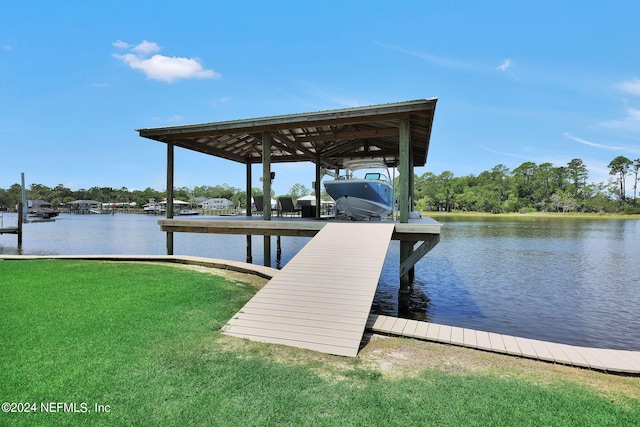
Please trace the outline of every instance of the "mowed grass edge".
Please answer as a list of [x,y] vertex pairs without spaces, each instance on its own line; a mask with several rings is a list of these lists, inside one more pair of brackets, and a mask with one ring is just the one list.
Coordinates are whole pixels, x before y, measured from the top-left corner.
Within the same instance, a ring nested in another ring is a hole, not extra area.
[[[51,260],[0,261],[0,402],[37,403],[36,413],[0,413],[0,424],[27,425],[477,425],[640,425],[640,403],[637,398],[621,396],[611,397],[575,383],[560,381],[540,382],[483,372],[450,373],[437,369],[424,369],[415,375],[391,378],[359,359],[319,356],[312,352],[252,343],[222,335],[218,330],[256,292],[253,286],[210,274],[162,265],[114,262]],[[76,404],[74,412],[43,412],[39,404],[50,402]]]

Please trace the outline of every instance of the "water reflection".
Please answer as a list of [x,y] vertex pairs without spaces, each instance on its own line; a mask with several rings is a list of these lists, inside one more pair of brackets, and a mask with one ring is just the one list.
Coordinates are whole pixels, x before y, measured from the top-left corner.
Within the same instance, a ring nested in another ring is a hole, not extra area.
[[[640,249],[640,221],[539,218],[525,217],[521,220],[439,218],[444,223],[440,243],[416,265],[416,274],[408,311],[399,315],[451,325],[577,345],[640,350],[640,317],[636,314],[640,303],[640,263],[636,260]],[[31,254],[165,254],[165,235],[158,230],[157,218],[141,215],[63,215],[53,223],[25,224],[23,253]],[[246,261],[246,236],[174,233],[174,253]],[[391,242],[372,309],[377,313],[398,315],[399,263],[399,243]],[[282,237],[282,263],[286,264],[310,239]],[[0,235],[0,254],[18,254],[16,235]],[[253,241],[253,263],[263,264],[263,236],[254,236]],[[272,238],[272,265],[275,265],[275,238]],[[11,214],[5,214],[4,225],[11,225]]]

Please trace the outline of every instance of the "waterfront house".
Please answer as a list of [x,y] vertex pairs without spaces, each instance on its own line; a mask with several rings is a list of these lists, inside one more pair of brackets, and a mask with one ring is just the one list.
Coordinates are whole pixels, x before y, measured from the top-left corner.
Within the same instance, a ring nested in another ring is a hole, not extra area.
[[207,210],[224,210],[233,208],[233,202],[225,198],[211,198],[202,202],[201,205],[202,209]]

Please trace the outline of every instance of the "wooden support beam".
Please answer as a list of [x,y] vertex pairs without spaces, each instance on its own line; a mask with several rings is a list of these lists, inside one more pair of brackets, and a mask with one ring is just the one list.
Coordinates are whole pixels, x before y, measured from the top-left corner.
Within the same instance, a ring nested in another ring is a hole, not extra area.
[[440,235],[436,234],[431,235],[429,240],[425,241],[417,248],[413,247],[413,252],[401,263],[400,268],[400,276],[408,274],[410,270],[414,268],[414,265],[439,243],[440,239]]
[[246,168],[246,200],[245,198],[246,204],[246,216],[252,216],[251,203],[252,205],[252,196],[251,192],[252,184],[252,164],[250,160],[251,159],[247,159]]
[[415,179],[414,170],[414,153],[410,143],[409,153],[408,176],[408,212],[412,212],[414,207],[414,183]]
[[271,155],[272,137],[270,132],[264,132],[262,138],[262,152],[263,174],[262,178],[263,188],[263,220],[271,220]]
[[[252,211],[251,207],[252,203],[252,196],[251,192],[252,182],[252,164],[250,160],[251,159],[247,159],[246,166],[246,216],[251,217],[252,215]],[[246,235],[246,263],[252,263],[252,235]]]
[[[398,206],[400,223],[408,223],[409,215],[413,207],[413,164],[411,148],[411,137],[410,120],[406,118],[399,121],[399,171]],[[408,304],[408,297],[415,270],[413,266],[415,264],[414,247],[415,242],[407,241],[401,241],[400,246],[400,265],[406,267],[400,275],[399,305],[403,305],[406,301]]]
[[410,210],[409,201],[410,169],[411,171],[410,162],[410,122],[408,118],[399,120],[399,126],[400,130],[399,137],[399,177],[398,200],[400,223],[408,223],[408,214]]
[[[326,225],[328,221],[272,221],[229,219],[214,219],[210,220],[200,219],[196,220],[178,219],[167,220],[159,218],[158,223],[162,231],[217,234],[252,235],[260,235],[300,237],[313,237]],[[420,224],[395,224],[395,229],[392,235],[392,240],[406,241],[412,243],[419,241],[426,241],[431,239],[430,234],[439,234],[441,226],[438,222],[433,221]]]
[[[263,219],[267,221],[271,220],[271,150],[272,136],[270,132],[265,131],[262,135],[262,146],[263,168]],[[263,236],[264,260],[263,266],[271,267],[271,241],[269,236]]]
[[314,187],[316,203],[315,216],[316,220],[321,218],[321,177],[322,179],[321,172],[321,159],[322,158],[318,157],[315,164],[315,185]]
[[21,200],[18,204],[18,217],[17,232],[18,246],[19,250],[22,247],[23,225],[24,220],[23,207],[22,201]]
[[[412,257],[415,242],[409,241],[400,241],[400,265],[405,265],[406,261]],[[400,275],[400,293],[408,294],[410,290],[411,284],[411,275],[409,270],[403,274]]]
[[281,245],[281,237],[279,234],[276,238],[276,247],[277,245],[276,254],[276,268],[280,269],[281,267],[282,252]]
[[[174,146],[173,142],[167,142],[167,181],[166,190],[167,194],[166,217],[168,219],[173,219],[173,214],[174,184]],[[174,245],[173,232],[167,232],[166,237],[166,251],[167,255],[174,255]]]

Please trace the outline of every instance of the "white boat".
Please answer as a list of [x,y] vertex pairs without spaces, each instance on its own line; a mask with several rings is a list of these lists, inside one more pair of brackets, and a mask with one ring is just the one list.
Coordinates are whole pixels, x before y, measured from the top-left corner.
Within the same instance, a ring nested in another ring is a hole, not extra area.
[[[354,220],[360,221],[367,220],[377,220],[392,213],[395,200],[395,195],[387,167],[383,162],[368,160],[345,162],[346,176],[341,176],[337,179],[324,181],[324,185],[327,192],[335,201],[337,209],[342,211]],[[382,172],[366,172],[363,179],[354,178],[351,172],[363,169],[382,169]]]
[[149,198],[149,203],[143,205],[143,212],[146,214],[160,214],[165,212],[166,211],[165,207],[164,207],[153,198],[151,198],[150,200]]
[[185,216],[192,216],[199,215],[199,211],[195,209],[181,209],[180,211],[179,209],[178,215]]

